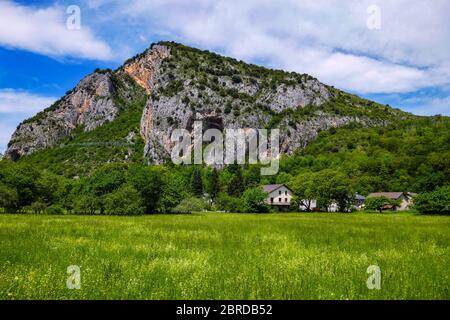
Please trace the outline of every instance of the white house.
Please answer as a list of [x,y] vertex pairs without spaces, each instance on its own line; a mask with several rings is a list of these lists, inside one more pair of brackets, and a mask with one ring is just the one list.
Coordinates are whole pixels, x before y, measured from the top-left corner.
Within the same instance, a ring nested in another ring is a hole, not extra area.
[[292,191],[285,185],[283,184],[276,184],[272,185],[264,185],[263,187],[263,191],[267,193],[267,203],[272,206],[277,207],[289,207],[292,199],[293,195]]

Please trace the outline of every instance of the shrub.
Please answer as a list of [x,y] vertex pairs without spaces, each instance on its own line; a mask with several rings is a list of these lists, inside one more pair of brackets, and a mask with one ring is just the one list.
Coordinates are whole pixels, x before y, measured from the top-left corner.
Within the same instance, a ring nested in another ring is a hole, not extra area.
[[225,104],[224,112],[225,114],[229,114],[232,110],[232,106],[230,102],[227,102],[226,106]]
[[232,81],[235,85],[236,84],[242,83],[242,79],[240,75],[239,75],[236,74],[232,76]]
[[200,212],[204,210],[206,206],[203,200],[198,198],[193,197],[191,198],[187,198],[182,200],[180,204],[175,207],[172,211],[174,213],[185,213]]
[[45,213],[52,215],[62,215],[64,213],[64,209],[61,206],[57,205],[54,205],[50,206],[45,209]]

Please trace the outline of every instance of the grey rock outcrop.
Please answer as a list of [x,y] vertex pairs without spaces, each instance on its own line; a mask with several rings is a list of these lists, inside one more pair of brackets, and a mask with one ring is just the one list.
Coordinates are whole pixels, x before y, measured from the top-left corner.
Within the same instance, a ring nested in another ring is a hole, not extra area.
[[118,107],[114,104],[112,96],[113,92],[111,73],[108,72],[104,73],[94,73],[81,80],[74,90],[68,94],[49,108],[43,111],[33,118],[20,124],[14,133],[9,144],[6,154],[9,158],[15,160],[22,156],[31,154],[38,150],[58,145],[66,136],[79,126],[83,126],[83,130],[88,131],[92,130],[106,123],[114,120],[118,111]]

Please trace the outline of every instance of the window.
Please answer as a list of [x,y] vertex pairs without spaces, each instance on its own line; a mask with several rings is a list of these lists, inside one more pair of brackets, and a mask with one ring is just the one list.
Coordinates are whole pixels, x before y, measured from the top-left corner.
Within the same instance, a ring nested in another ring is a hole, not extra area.
[[285,202],[287,203],[288,202],[288,198],[285,198]]
[[279,189],[279,195],[283,194],[282,193],[281,189],[280,191]]
[[274,202],[274,198],[272,196],[270,199],[271,204],[272,203]]
[[280,196],[279,201],[280,202],[282,202],[282,198]]
[[286,196],[288,194],[286,190],[285,193]]

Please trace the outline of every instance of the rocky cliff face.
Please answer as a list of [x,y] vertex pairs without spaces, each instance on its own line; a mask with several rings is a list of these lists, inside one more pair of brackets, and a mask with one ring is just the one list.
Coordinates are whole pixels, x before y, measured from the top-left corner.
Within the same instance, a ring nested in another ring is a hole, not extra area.
[[[151,163],[160,163],[169,157],[172,146],[170,139],[173,129],[186,129],[191,131],[194,121],[202,121],[204,130],[214,127],[222,130],[228,128],[265,128],[272,117],[270,113],[276,113],[309,105],[319,106],[330,99],[330,94],[325,86],[315,79],[307,78],[300,80],[302,85],[297,85],[296,75],[285,80],[295,84],[273,84],[271,88],[262,82],[267,79],[254,77],[241,70],[235,61],[230,59],[218,64],[213,60],[218,58],[214,55],[204,57],[200,52],[187,50],[181,53],[174,49],[171,55],[169,47],[155,46],[152,50],[124,68],[131,76],[151,94],[144,110],[141,122],[141,135],[145,142],[144,157]],[[267,108],[266,113],[262,112],[261,108]]]
[[[171,50],[158,46],[124,69],[128,71],[132,70],[131,74],[151,95],[144,109],[141,124],[141,135],[145,142],[144,157],[150,163],[161,163],[169,158],[173,145],[170,139],[173,129],[186,129],[192,132],[193,121],[202,121],[203,130],[211,128],[223,129],[280,127],[282,135],[280,143],[283,153],[291,153],[299,148],[303,148],[311,141],[315,139],[320,131],[356,122],[365,125],[379,124],[378,120],[371,120],[364,116],[337,115],[323,112],[320,107],[333,99],[333,90],[309,76],[270,70],[248,65],[231,59],[225,59],[219,56],[185,48],[173,47]],[[295,111],[307,107],[315,109],[308,118],[295,119]],[[282,118],[279,122],[271,124],[276,117]]]
[[[131,59],[115,72],[109,71],[95,72],[84,79],[69,93],[54,105],[19,125],[10,142],[6,155],[14,160],[42,149],[56,146],[77,128],[90,131],[115,120],[121,108],[120,99],[116,99],[117,91],[115,84],[118,78],[128,77],[147,92],[149,97],[143,110],[140,125],[140,133],[145,145],[143,155],[148,163],[162,163],[169,156],[172,145],[170,139],[173,129],[192,129],[194,121],[202,121],[204,130],[211,128],[281,128],[281,151],[287,154],[304,147],[316,137],[320,131],[342,126],[353,122],[365,125],[380,125],[387,122],[386,117],[379,119],[379,105],[349,95],[327,86],[307,75],[267,69],[173,43],[164,42],[153,46],[135,58]],[[384,114],[395,115],[394,110],[388,109]]]
[[118,111],[118,106],[115,105],[112,98],[113,92],[112,75],[109,71],[105,73],[94,73],[81,80],[75,89],[53,105],[33,118],[20,124],[14,133],[7,149],[6,154],[14,160],[21,156],[28,155],[41,149],[55,146],[71,132],[81,125],[86,132],[94,129],[103,124],[114,120]]
[[151,93],[153,89],[155,81],[160,73],[160,68],[162,61],[170,56],[170,50],[168,47],[159,45],[153,45],[150,50],[145,51],[144,53],[123,66],[122,71],[128,74],[142,87],[149,93]]

